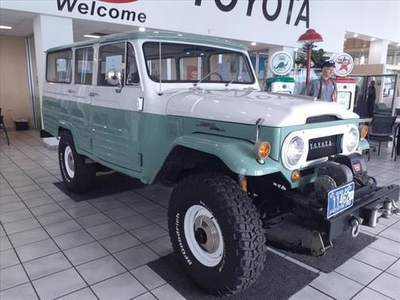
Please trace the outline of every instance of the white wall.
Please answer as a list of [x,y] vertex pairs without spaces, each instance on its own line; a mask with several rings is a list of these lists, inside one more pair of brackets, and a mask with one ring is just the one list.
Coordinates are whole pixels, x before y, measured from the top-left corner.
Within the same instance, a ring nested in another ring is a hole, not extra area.
[[[190,32],[242,40],[261,42],[275,45],[293,47],[299,46],[297,39],[308,27],[316,30],[325,37],[325,41],[317,45],[329,52],[342,52],[344,31],[352,31],[395,42],[400,42],[400,0],[371,0],[367,1],[357,0],[181,0],[138,0],[123,4],[116,4],[100,1],[66,0],[46,0],[46,5],[40,4],[44,1],[1,0],[1,8],[33,12],[66,17],[123,24],[168,30]],[[263,13],[264,6],[270,15],[274,14],[280,4],[280,10],[275,20],[270,21],[266,19]],[[122,11],[136,14],[135,21],[121,20]],[[299,14],[309,21],[301,20],[296,26],[295,21]],[[222,12],[218,5],[226,10]],[[106,16],[101,17],[97,12]],[[111,11],[112,17],[108,16]]]

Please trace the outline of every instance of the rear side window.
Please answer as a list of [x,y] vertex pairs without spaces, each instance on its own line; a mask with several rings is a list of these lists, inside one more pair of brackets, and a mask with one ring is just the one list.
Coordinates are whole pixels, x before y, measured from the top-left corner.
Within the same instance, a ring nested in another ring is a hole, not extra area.
[[76,49],[75,52],[75,77],[74,79],[76,84],[81,84],[90,85],[92,84],[93,70],[93,51],[92,47],[88,47],[86,48]]
[[124,74],[125,67],[125,42],[121,42],[123,43],[119,43],[104,45],[99,48],[99,66],[97,84],[100,86],[108,86],[112,85],[106,80],[107,73],[112,70]]
[[48,53],[47,58],[46,80],[49,82],[66,83],[71,83],[72,77],[72,64],[71,66],[72,58],[72,52],[71,48],[66,50]]

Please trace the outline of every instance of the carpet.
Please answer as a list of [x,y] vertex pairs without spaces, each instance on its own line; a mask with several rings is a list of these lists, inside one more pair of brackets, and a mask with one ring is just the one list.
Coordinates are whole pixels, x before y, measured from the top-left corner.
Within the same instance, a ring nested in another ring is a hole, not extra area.
[[[346,232],[332,241],[333,245],[327,252],[325,255],[317,257],[312,256],[308,254],[293,253],[290,251],[274,248],[281,253],[289,256],[297,260],[325,273],[330,273],[356,254],[357,253],[375,241],[376,237],[361,233],[355,238],[351,237],[350,232]],[[294,219],[287,219],[285,223],[272,229],[268,229],[267,233],[273,236],[287,239],[292,242],[297,242],[300,238],[303,242],[303,246],[309,247],[311,244],[311,239],[312,235],[311,231],[298,225]]]
[[76,202],[93,199],[127,191],[134,190],[144,185],[138,180],[120,173],[116,172],[97,176],[94,187],[86,192],[77,194],[67,189],[63,182],[57,182],[53,184],[72,199]]
[[[267,251],[267,256],[265,268],[262,274],[254,284],[242,292],[229,297],[230,300],[246,300],[250,299],[255,300],[261,299],[276,300],[281,300],[288,299],[294,294],[300,290],[319,275],[291,262],[284,258],[272,252]],[[155,261],[149,263],[148,266],[152,269],[169,284],[188,300],[210,300],[221,299],[221,297],[214,296],[207,293],[200,289],[186,274],[183,268],[175,257],[174,252],[167,256],[162,257]]]

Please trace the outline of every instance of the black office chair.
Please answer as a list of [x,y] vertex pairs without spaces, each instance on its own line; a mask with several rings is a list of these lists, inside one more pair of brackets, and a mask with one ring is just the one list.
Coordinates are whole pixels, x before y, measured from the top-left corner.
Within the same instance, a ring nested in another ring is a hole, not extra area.
[[[368,129],[368,141],[374,141],[378,142],[378,156],[380,155],[381,143],[384,142],[388,142],[393,141],[391,157],[395,156],[396,161],[396,155],[393,150],[396,148],[395,129],[395,124],[396,118],[395,116],[391,116],[374,114]],[[370,159],[370,151],[368,151],[368,162]]]
[[4,118],[2,114],[1,113],[1,107],[0,110],[0,129],[4,131],[6,136],[8,146],[9,144],[10,146],[9,138],[8,134],[7,129],[4,123]]

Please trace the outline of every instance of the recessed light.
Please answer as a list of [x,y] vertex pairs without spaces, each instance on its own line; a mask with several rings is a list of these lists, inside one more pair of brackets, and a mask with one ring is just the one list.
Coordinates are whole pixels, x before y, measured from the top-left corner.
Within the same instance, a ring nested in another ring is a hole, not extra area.
[[371,37],[371,41],[375,41],[377,39],[373,37],[372,39]]
[[139,30],[141,32],[142,32],[146,31],[145,27],[139,27],[138,31]]
[[11,26],[1,25],[0,24],[0,29],[7,29],[8,30],[13,28]]
[[89,38],[98,38],[102,37],[98,35],[94,35],[86,34],[88,35],[84,35],[84,37]]
[[256,42],[252,42],[251,44],[252,46],[256,46],[258,44]]
[[356,33],[352,36],[354,37],[358,37],[358,34]]

